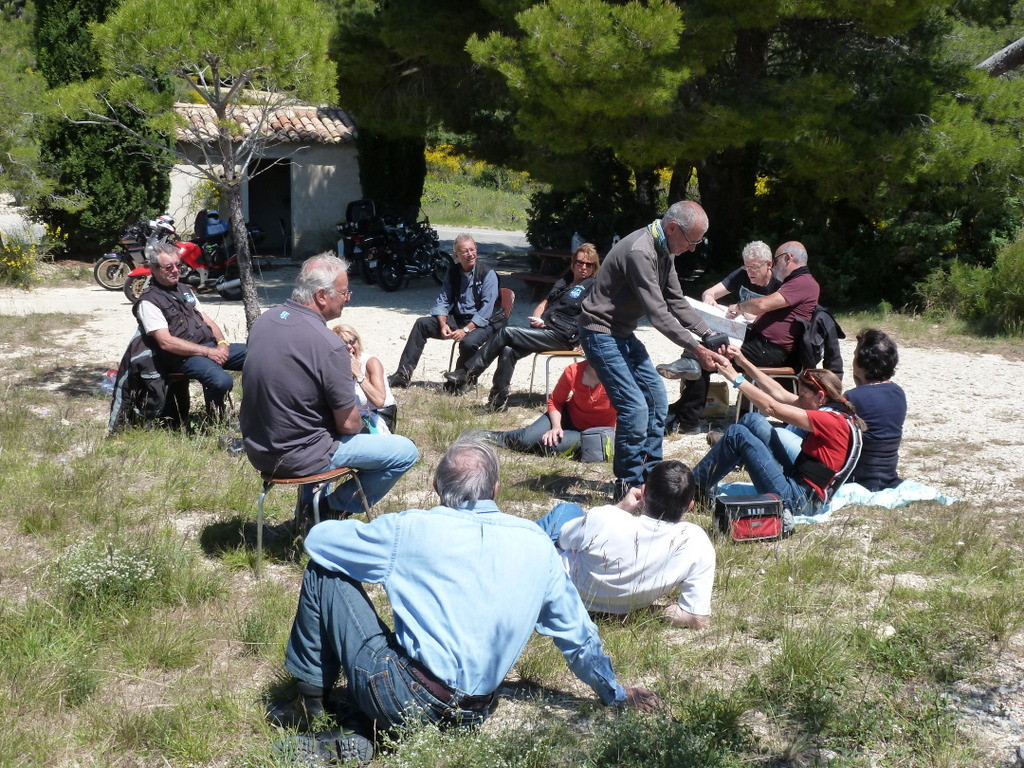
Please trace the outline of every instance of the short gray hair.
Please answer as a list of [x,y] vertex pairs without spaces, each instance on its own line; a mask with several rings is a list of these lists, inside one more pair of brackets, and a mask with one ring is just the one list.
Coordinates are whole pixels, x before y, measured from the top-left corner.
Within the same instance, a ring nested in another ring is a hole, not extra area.
[[171,244],[164,241],[154,243],[148,250],[147,261],[151,268],[156,268],[161,266],[159,259],[161,256],[179,258],[178,250]]
[[348,270],[348,262],[344,259],[337,256],[331,250],[310,257],[304,262],[296,279],[296,283],[291,295],[291,301],[310,307],[313,303],[317,290],[323,289],[333,296],[334,292],[334,284],[340,274]]
[[745,263],[749,261],[759,264],[773,261],[773,254],[771,248],[767,244],[762,241],[752,241],[745,246],[742,251],[742,258]]
[[471,234],[463,233],[458,235],[455,239],[453,243],[453,251],[457,250],[460,243],[467,240],[473,242],[474,246],[476,243],[474,238]]
[[777,249],[789,254],[794,264],[801,266],[807,265],[808,261],[808,254],[803,244],[797,241],[788,241]]
[[495,488],[499,478],[498,456],[494,446],[484,438],[481,432],[469,432],[460,436],[448,449],[435,470],[434,481],[442,505],[453,508],[460,508],[484,500],[493,500]]
[[707,218],[700,206],[690,201],[679,201],[670,206],[662,218],[662,226],[665,227],[671,222],[675,222],[685,231],[689,231],[698,225],[698,223],[703,224],[703,218]]

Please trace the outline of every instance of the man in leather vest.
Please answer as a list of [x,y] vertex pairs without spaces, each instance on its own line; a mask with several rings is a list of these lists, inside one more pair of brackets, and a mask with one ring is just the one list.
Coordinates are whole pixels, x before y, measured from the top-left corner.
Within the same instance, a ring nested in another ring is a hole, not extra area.
[[158,243],[149,258],[153,279],[132,310],[156,355],[158,367],[166,373],[179,373],[200,382],[203,388],[208,413],[215,418],[224,418],[224,398],[232,389],[234,382],[229,372],[242,370],[246,354],[246,344],[228,343],[216,322],[203,312],[191,286],[177,282],[182,264],[175,246],[165,243]]

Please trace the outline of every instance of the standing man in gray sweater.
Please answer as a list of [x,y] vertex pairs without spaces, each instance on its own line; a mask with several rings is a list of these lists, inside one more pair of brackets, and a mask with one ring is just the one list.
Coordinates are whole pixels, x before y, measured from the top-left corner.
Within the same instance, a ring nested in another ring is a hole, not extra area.
[[622,499],[631,489],[644,485],[646,469],[662,460],[662,444],[668,397],[646,349],[634,333],[640,319],[646,315],[655,328],[692,355],[692,377],[700,376],[700,367],[713,371],[721,356],[701,346],[700,340],[712,332],[684,298],[674,267],[674,256],[695,250],[708,230],[708,217],[701,206],[688,200],[673,204],[663,217],[621,239],[610,251],[589,297],[584,301],[579,321],[581,344],[618,414],[613,468],[616,477],[615,500]]

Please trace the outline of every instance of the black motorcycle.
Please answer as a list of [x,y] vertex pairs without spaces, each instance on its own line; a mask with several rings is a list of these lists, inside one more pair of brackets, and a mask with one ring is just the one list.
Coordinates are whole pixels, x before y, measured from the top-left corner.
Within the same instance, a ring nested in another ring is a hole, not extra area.
[[372,248],[370,253],[364,253],[364,262],[375,262],[376,278],[382,289],[387,292],[397,291],[407,278],[430,275],[439,285],[443,283],[444,277],[455,261],[451,255],[440,249],[437,232],[430,226],[429,220],[425,219],[411,226],[400,224],[385,227],[386,248]]
[[342,239],[339,243],[338,252],[348,260],[350,265],[350,275],[359,274],[365,284],[376,283],[376,260],[365,258],[369,252],[375,257],[378,249],[386,248],[387,240],[384,220],[376,215],[376,208],[373,200],[363,199],[350,202],[346,209],[346,220],[337,224],[337,230]]

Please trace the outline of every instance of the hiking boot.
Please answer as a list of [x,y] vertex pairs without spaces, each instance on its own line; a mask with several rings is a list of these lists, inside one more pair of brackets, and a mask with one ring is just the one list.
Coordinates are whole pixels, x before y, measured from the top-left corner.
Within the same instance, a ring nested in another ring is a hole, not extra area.
[[492,390],[489,395],[487,400],[486,409],[491,412],[503,412],[508,410],[508,402],[509,396],[508,391]]
[[395,388],[404,389],[409,387],[410,383],[410,374],[404,371],[400,370],[388,377],[388,382],[391,388]]
[[298,695],[294,700],[286,702],[282,701],[271,701],[267,708],[266,717],[270,723],[279,727],[288,728],[308,729],[314,721],[325,716],[324,697],[324,689],[300,681],[297,685]]
[[373,744],[371,740],[355,732],[337,730],[306,735],[296,735],[278,740],[273,746],[274,755],[285,765],[307,768],[335,765],[354,764],[360,766],[368,764],[373,759]]
[[709,447],[713,447],[722,439],[724,432],[716,430],[712,430],[707,433],[706,438]]
[[701,378],[702,374],[702,370],[701,366],[695,358],[684,356],[673,362],[666,364],[660,364],[656,366],[657,372],[663,377],[667,379],[674,380],[681,379],[689,381],[693,381]]

